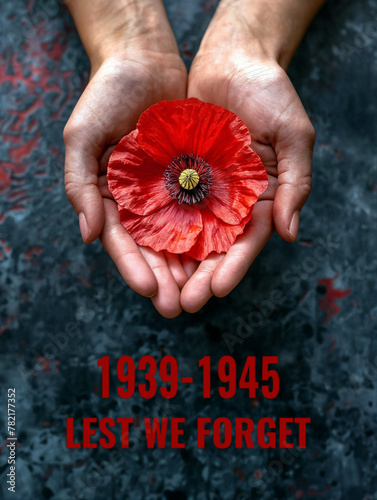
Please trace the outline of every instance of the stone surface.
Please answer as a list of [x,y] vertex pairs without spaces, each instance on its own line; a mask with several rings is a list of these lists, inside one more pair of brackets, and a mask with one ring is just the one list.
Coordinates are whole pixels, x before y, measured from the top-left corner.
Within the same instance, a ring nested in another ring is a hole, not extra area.
[[[149,302],[122,285],[114,266],[98,242],[85,247],[80,238],[76,215],[66,200],[63,184],[64,149],[61,132],[88,79],[88,62],[68,12],[57,1],[17,0],[1,2],[0,21],[0,184],[1,204],[0,227],[0,381],[1,445],[6,439],[6,388],[17,388],[17,494],[6,493],[7,453],[3,446],[0,456],[0,498],[34,499],[231,500],[318,498],[333,500],[369,500],[377,498],[376,409],[377,352],[375,339],[377,316],[376,290],[377,154],[376,96],[377,92],[377,1],[359,0],[329,1],[311,27],[290,68],[290,75],[317,130],[313,192],[303,212],[299,241],[292,246],[274,236],[237,289],[224,300],[213,300],[199,313],[168,321],[160,317]],[[196,449],[194,426],[199,416],[220,417],[311,417],[312,423],[308,428],[308,447],[285,459],[275,450]],[[147,450],[141,426],[132,433],[132,449],[122,451],[119,457],[108,450],[65,450],[65,418],[102,417],[186,417],[186,450]],[[181,374],[194,377],[194,384],[180,387],[179,395],[169,403],[159,398],[122,400],[112,392],[111,399],[100,399],[100,373],[95,361],[105,354],[112,358],[111,379],[115,388],[115,360],[124,353],[137,360],[146,353],[159,359],[164,353],[176,356]],[[215,376],[212,400],[202,399],[198,359],[211,355],[214,367],[221,356],[232,354],[240,367],[248,355],[279,355],[280,394],[274,401],[261,398],[250,401],[242,390],[232,400],[221,400],[217,394]],[[170,0],[166,6],[185,61],[189,66],[217,2]],[[223,335],[242,332],[249,336],[230,353]]]

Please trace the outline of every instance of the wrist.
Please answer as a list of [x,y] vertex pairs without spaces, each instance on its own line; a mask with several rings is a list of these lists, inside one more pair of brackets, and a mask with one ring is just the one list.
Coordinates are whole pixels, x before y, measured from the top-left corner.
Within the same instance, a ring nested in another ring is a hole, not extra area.
[[237,63],[237,60],[248,60],[253,59],[257,61],[265,62],[269,61],[280,64],[284,52],[283,44],[275,30],[271,29],[265,29],[255,13],[250,13],[249,2],[245,2],[248,9],[242,7],[239,1],[235,0],[234,4],[231,2],[221,1],[215,14],[202,40],[198,55],[212,53],[215,64],[217,60],[221,60],[228,56],[232,57],[232,63]]
[[252,58],[276,62],[286,70],[305,33],[313,17],[325,0],[283,0],[221,0],[208,32],[207,40],[203,40],[203,47],[213,45],[213,39],[218,31],[222,34],[223,44],[247,52]]
[[96,2],[92,0],[76,0],[68,5],[76,24],[80,37],[91,63],[93,74],[108,58],[125,59],[133,52],[138,51],[146,51],[164,53],[178,52],[177,46],[163,7],[161,0],[111,0]]

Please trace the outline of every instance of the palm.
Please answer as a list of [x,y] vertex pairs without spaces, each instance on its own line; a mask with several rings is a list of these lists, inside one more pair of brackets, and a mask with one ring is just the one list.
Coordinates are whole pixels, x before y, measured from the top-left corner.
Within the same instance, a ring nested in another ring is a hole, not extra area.
[[298,216],[292,221],[291,215],[293,207],[301,208],[309,193],[310,187],[310,171],[303,175],[296,171],[292,162],[301,159],[310,164],[313,139],[312,128],[301,103],[287,75],[277,64],[256,62],[246,57],[234,64],[224,56],[217,64],[213,64],[213,53],[206,56],[199,55],[195,61],[190,73],[189,86],[189,95],[224,107],[236,113],[248,126],[252,140],[252,148],[258,153],[266,167],[269,177],[269,187],[256,204],[252,218],[243,235],[239,237],[226,255],[212,255],[202,263],[182,291],[182,304],[185,309],[193,312],[197,310],[214,294],[221,297],[229,293],[240,281],[253,261],[272,235],[275,226],[282,237],[289,241],[295,240],[298,223]]
[[94,75],[78,103],[65,129],[66,153],[66,191],[71,202],[79,215],[84,240],[88,243],[100,236],[102,243],[114,261],[123,277],[134,290],[143,295],[150,296],[156,294],[153,301],[162,314],[166,316],[174,316],[181,311],[179,300],[180,288],[188,278],[187,274],[194,265],[189,262],[184,262],[184,267],[178,257],[162,253],[158,254],[150,250],[138,247],[120,223],[117,207],[107,188],[106,175],[107,163],[112,150],[122,137],[133,130],[141,113],[158,101],[184,98],[186,91],[186,72],[178,54],[163,54],[163,65],[160,56],[153,53],[136,53],[125,59],[106,61]]

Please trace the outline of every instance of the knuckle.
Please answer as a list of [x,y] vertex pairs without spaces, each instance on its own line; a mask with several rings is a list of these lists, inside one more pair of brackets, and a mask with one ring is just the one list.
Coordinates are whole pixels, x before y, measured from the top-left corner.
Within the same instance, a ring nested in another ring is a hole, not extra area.
[[305,140],[310,148],[314,147],[316,137],[316,133],[314,127],[308,118],[307,120],[303,121],[298,127],[298,132],[301,137]]
[[66,126],[64,127],[63,134],[63,139],[65,143],[65,144],[69,143],[71,136],[72,138],[73,132],[73,128],[70,122],[67,122]]
[[[248,257],[249,257],[248,253],[247,248],[238,248],[237,246],[233,246],[235,247],[232,247],[232,259],[236,260],[243,263],[248,261]],[[251,220],[250,223],[251,225]]]
[[304,176],[287,179],[283,184],[287,188],[291,190],[298,191],[299,191],[302,196],[302,197],[307,198],[309,195],[311,191],[312,185],[312,180],[311,175],[304,175]]
[[312,180],[311,176],[305,176],[296,181],[296,185],[295,187],[300,190],[303,196],[308,197],[311,191],[312,184]]
[[307,131],[306,134],[311,145],[314,146],[316,138],[316,133],[314,127],[311,122],[309,122],[307,127]]
[[63,131],[63,139],[65,143],[65,145],[67,145],[71,143],[75,137],[77,137],[79,133],[82,128],[80,124],[76,121],[71,118],[67,123]]
[[120,255],[119,256],[120,259],[124,259],[127,260],[131,257],[135,257],[136,258],[140,257],[140,252],[136,249],[124,249]]
[[208,268],[204,268],[200,270],[200,273],[204,276],[212,275],[214,271],[212,270],[214,269]]
[[313,142],[314,143],[316,139],[316,132],[314,127],[311,122],[310,125],[310,130],[309,134],[311,139]]
[[65,189],[66,195],[71,204],[74,205],[76,199],[79,192],[79,186],[74,182],[70,181],[66,181],[65,184]]
[[158,272],[164,272],[166,269],[166,264],[164,263],[155,263],[150,266],[153,272],[157,271]]

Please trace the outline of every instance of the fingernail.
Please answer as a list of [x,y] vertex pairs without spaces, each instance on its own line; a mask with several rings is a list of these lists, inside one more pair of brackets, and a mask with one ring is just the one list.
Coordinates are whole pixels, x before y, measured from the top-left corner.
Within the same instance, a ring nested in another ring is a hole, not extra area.
[[89,228],[86,219],[85,214],[82,212],[80,212],[79,215],[79,223],[81,235],[84,241],[85,243],[89,235]]
[[148,297],[149,298],[151,299],[157,295],[157,290],[154,294]]
[[299,210],[296,210],[293,215],[288,229],[289,233],[291,234],[293,239],[296,240],[298,235],[299,224],[299,220],[300,214]]

